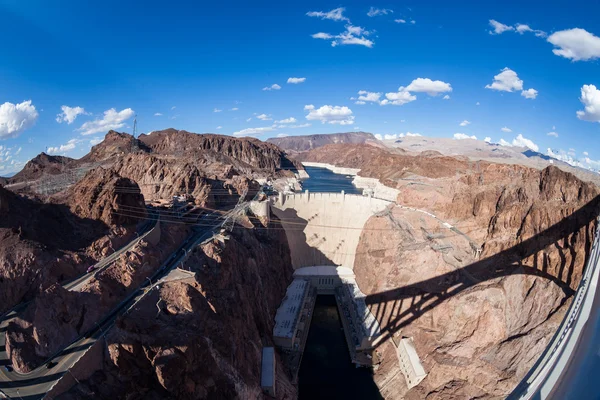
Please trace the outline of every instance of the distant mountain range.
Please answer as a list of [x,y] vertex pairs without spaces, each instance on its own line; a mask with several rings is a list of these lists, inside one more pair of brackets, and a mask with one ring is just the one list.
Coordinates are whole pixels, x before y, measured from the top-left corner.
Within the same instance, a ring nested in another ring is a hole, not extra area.
[[268,139],[267,141],[276,145],[287,152],[295,153],[307,151],[329,144],[344,144],[361,144],[366,143],[377,144],[378,141],[373,134],[366,132],[358,131],[360,132],[353,132],[326,134],[320,134],[301,136],[292,136]]

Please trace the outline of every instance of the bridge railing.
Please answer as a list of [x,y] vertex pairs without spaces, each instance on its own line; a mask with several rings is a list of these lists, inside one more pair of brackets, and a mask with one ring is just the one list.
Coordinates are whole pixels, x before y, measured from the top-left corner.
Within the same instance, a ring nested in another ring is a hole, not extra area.
[[[565,370],[574,348],[581,335],[582,329],[589,317],[596,293],[600,269],[600,233],[596,233],[589,259],[580,283],[569,308],[561,324],[550,342],[538,360],[519,384],[506,399],[513,400],[530,399],[535,396],[539,397],[541,391],[548,394],[556,384]],[[600,223],[600,217],[597,222]]]

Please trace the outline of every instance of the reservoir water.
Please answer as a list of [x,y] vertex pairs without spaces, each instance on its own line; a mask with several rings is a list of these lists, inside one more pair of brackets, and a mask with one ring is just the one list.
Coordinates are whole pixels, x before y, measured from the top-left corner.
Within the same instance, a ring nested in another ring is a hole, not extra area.
[[314,167],[304,167],[310,177],[302,181],[302,189],[311,192],[340,192],[343,190],[349,194],[362,194],[363,191],[352,184],[352,178],[353,177],[341,174],[336,174],[326,168]]
[[336,399],[383,399],[373,379],[373,371],[368,368],[356,368],[351,361],[335,299],[333,295],[319,295],[317,298],[307,341],[299,373],[299,400],[325,399],[329,400]]

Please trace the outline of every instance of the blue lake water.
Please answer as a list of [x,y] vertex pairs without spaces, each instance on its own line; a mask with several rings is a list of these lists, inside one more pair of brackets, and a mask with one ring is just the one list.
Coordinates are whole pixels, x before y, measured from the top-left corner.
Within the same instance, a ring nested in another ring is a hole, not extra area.
[[352,184],[352,177],[342,174],[336,174],[326,168],[314,167],[304,167],[309,176],[311,177],[302,181],[302,189],[311,192],[340,192],[343,190],[349,194],[362,194],[363,191]]

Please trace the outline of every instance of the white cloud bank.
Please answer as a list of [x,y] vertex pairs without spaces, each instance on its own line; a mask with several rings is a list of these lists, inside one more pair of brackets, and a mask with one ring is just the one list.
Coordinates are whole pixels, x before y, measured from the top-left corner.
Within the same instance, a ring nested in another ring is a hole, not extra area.
[[343,21],[350,22],[350,20],[343,15],[344,10],[345,12],[345,7],[340,7],[327,12],[317,11],[311,11],[306,14],[307,16],[320,18],[323,19],[327,19],[337,21]]
[[78,106],[74,107],[70,107],[65,105],[61,106],[62,113],[56,115],[56,120],[58,123],[67,122],[67,124],[71,124],[74,122],[78,115],[88,115],[83,108]]
[[[576,114],[579,119],[584,121],[595,122],[600,122],[600,90],[597,89],[595,85],[583,85],[581,89],[581,94],[580,101],[584,106],[584,110],[579,110]],[[1,132],[0,135],[1,138]]]
[[104,118],[86,122],[77,130],[83,135],[89,135],[99,133],[104,133],[110,130],[116,130],[125,126],[125,121],[132,117],[135,113],[130,107],[117,112],[115,108],[112,108],[104,112]]
[[453,139],[458,140],[463,140],[468,139],[477,140],[477,137],[474,135],[470,136],[464,133],[456,133],[453,135]]
[[553,132],[549,132],[548,131],[547,136],[557,137],[559,136],[557,132],[551,131]]
[[583,29],[575,28],[574,29],[564,30],[556,32],[549,36],[547,41],[557,47],[552,51],[555,55],[567,58],[573,61],[586,61],[600,58],[600,38],[589,32]]
[[511,129],[507,127],[503,127],[502,129],[501,127],[501,131],[508,133],[512,132],[512,130]]
[[367,14],[369,17],[373,17],[381,15],[385,15],[393,13],[393,10],[389,9],[382,9],[371,7]]
[[450,92],[453,90],[450,84],[439,80],[434,81],[428,78],[417,78],[410,83],[406,88],[406,91],[413,92],[422,92],[426,93],[431,96],[436,96],[441,93]]
[[522,35],[526,32],[530,32],[534,33],[538,37],[545,37],[547,36],[546,32],[540,30],[536,30],[532,29],[529,25],[525,24],[518,23],[514,26],[506,25],[497,21],[492,19],[493,20],[489,20],[489,24],[494,29],[488,32],[492,35],[496,35],[501,34],[508,31],[513,31],[518,33]]
[[321,123],[337,124],[344,125],[349,125],[354,123],[354,118],[352,110],[345,106],[337,106],[325,105],[317,109],[312,105],[307,105],[303,108],[310,113],[306,117],[307,120],[314,120],[321,121]]
[[281,88],[281,86],[277,84],[273,84],[270,86],[262,88],[263,91],[265,91],[280,90]]
[[288,84],[297,84],[302,83],[306,81],[306,78],[304,77],[289,77],[287,81]]
[[346,30],[338,35],[332,35],[328,33],[321,32],[311,35],[314,39],[324,39],[326,40],[333,39],[330,46],[335,47],[339,45],[361,45],[369,48],[373,47],[374,43],[373,41],[364,37],[373,33],[359,26],[346,25]]
[[6,102],[0,106],[0,140],[16,137],[24,131],[34,125],[39,115],[31,100],[27,100],[17,104]]
[[81,140],[77,139],[71,139],[66,144],[55,147],[49,147],[47,151],[48,153],[49,154],[66,153],[76,148],[77,143]]
[[471,122],[467,120],[463,120],[459,125],[459,126],[463,127],[468,125],[472,123]]
[[265,127],[249,128],[243,129],[239,131],[234,132],[233,135],[238,137],[243,136],[248,136],[259,135],[264,133],[273,131],[275,127],[271,126],[269,127]]
[[[400,86],[397,92],[389,92],[385,94],[385,99],[380,100],[382,93],[378,92],[370,92],[363,90],[358,92],[359,96],[357,100],[356,104],[364,104],[367,102],[373,102],[382,105],[402,105],[416,100],[417,98],[414,93],[424,93],[434,97],[442,93],[451,92],[452,88],[450,84],[439,80],[432,80],[428,78],[417,78],[411,82],[408,86]],[[444,96],[444,100],[450,97],[448,96]]]
[[500,73],[494,76],[494,81],[490,84],[486,85],[485,88],[493,90],[510,92],[522,90],[521,95],[526,98],[530,99],[534,99],[537,97],[538,91],[532,88],[531,89],[523,90],[523,80],[519,79],[519,78],[516,72],[507,67],[505,67]]
[[289,124],[297,122],[297,121],[294,117],[290,117],[282,120],[277,121],[278,123],[283,124]]
[[513,139],[512,144],[513,146],[520,147],[526,147],[532,150],[537,152],[539,151],[539,147],[531,140],[526,138],[521,134],[520,134],[515,138]]
[[561,149],[559,150],[553,150],[549,147],[547,150],[547,155],[561,161],[573,166],[582,168],[597,172],[600,172],[600,160],[593,160],[589,158],[587,152],[583,152],[584,157],[578,159],[574,157],[574,152],[570,154]]

